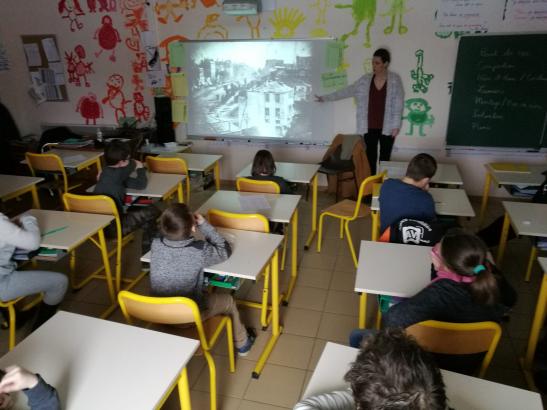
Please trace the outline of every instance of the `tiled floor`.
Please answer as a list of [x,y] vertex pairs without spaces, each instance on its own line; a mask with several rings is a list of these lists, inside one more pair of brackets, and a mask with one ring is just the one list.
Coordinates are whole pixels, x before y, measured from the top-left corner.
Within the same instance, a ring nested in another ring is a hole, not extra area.
[[[326,226],[322,251],[319,255],[314,249],[303,251],[304,241],[310,229],[310,204],[303,200],[300,207],[300,218],[298,245],[299,253],[299,278],[289,306],[282,308],[281,317],[284,329],[259,379],[252,379],[251,374],[262,348],[267,341],[268,333],[260,330],[258,311],[241,308],[244,323],[254,326],[258,333],[257,343],[247,358],[237,360],[235,373],[229,374],[225,338],[220,339],[214,349],[218,378],[218,401],[220,409],[259,410],[291,408],[301,395],[314,369],[326,341],[333,341],[346,344],[349,332],[357,327],[358,297],[353,291],[355,272],[346,242],[338,238],[338,225],[330,220]],[[526,345],[531,320],[538,292],[540,270],[536,263],[530,283],[524,283],[523,276],[530,247],[526,239],[512,240],[508,247],[503,268],[520,297],[510,322],[503,325],[504,331],[502,339],[487,375],[487,379],[523,388],[527,386],[518,365],[518,359]],[[68,292],[62,309],[97,317],[108,305],[106,286],[97,280],[78,292]],[[207,365],[202,357],[194,357],[189,364],[189,372],[193,409],[209,409],[209,377]],[[99,253],[90,246],[84,246],[79,253],[80,271],[90,271],[100,263]],[[134,242],[124,254],[124,272],[134,275],[140,268],[137,255],[138,244]],[[351,229],[355,245],[360,239],[370,239],[370,218],[353,222]],[[239,295],[259,299],[262,284],[247,283],[239,290]],[[196,209],[213,191],[194,191],[191,203]],[[499,201],[491,200],[488,217],[492,219],[502,213]],[[320,192],[319,208],[332,203],[334,199]],[[178,409],[176,393],[165,404],[166,409]],[[6,350],[8,332],[0,332],[1,353]],[[68,272],[68,261],[61,261],[55,267],[47,266],[52,269]],[[147,292],[147,278],[134,290],[141,293]],[[282,289],[286,286],[289,273],[289,268],[281,275]],[[17,332],[20,341],[28,332],[28,327]],[[118,311],[109,319],[124,322]],[[474,230],[475,220],[462,222]],[[476,210],[480,198],[473,198]],[[374,315],[374,309],[369,309],[370,316]]]

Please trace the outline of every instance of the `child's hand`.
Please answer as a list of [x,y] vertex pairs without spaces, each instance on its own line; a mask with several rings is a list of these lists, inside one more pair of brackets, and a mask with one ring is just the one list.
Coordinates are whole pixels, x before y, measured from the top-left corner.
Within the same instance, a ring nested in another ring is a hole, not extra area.
[[0,410],[8,410],[13,408],[14,403],[11,396],[10,395],[6,393],[2,393],[1,395],[0,393]]
[[0,393],[8,393],[25,389],[30,389],[34,387],[38,384],[38,377],[34,374],[18,366],[11,366],[6,368],[6,374],[2,379],[0,383]]
[[98,171],[96,179],[98,180],[96,181],[99,181],[102,171],[103,170],[99,171]]
[[136,169],[143,168],[144,166],[142,162],[137,160],[134,160],[136,165]]
[[202,215],[198,213],[194,213],[194,219],[197,226],[201,225],[205,220],[205,219]]

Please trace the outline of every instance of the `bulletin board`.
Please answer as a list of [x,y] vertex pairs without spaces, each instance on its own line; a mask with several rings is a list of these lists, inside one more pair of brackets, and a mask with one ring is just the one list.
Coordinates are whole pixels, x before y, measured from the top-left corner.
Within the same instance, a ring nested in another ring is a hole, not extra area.
[[25,55],[34,91],[40,90],[40,94],[45,101],[67,101],[68,97],[63,63],[60,56],[55,35],[25,35],[21,37]]

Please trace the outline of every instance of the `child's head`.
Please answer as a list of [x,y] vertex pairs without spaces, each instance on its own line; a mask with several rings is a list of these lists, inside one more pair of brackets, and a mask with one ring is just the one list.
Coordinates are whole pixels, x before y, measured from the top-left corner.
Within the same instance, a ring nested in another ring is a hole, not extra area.
[[276,170],[275,162],[273,157],[270,151],[266,150],[259,150],[256,154],[253,161],[251,173],[252,176],[259,176],[261,175],[266,176],[270,176],[275,174]]
[[160,218],[159,227],[160,234],[165,238],[169,240],[178,241],[187,239],[191,236],[195,226],[194,216],[186,204],[178,203],[170,205],[162,214]]
[[123,165],[124,162],[129,160],[131,151],[127,143],[119,140],[114,140],[106,145],[104,155],[105,161],[108,166]]
[[447,400],[442,376],[432,357],[421,349],[414,339],[409,336],[401,329],[385,329],[364,340],[361,350],[350,370],[345,376],[345,380],[350,383],[357,408],[362,409],[379,409],[445,410]]
[[437,169],[437,164],[435,159],[431,155],[424,153],[420,153],[411,159],[408,165],[406,173],[406,177],[411,179],[415,185],[421,188],[425,188],[428,186],[430,179],[434,176]]
[[470,283],[471,291],[475,302],[483,304],[493,304],[497,301],[499,292],[496,280],[489,268],[489,262],[487,261],[488,249],[482,240],[477,236],[460,229],[455,229],[448,232],[443,238],[440,243],[440,255],[445,266],[452,271],[463,276],[475,277],[474,281]]

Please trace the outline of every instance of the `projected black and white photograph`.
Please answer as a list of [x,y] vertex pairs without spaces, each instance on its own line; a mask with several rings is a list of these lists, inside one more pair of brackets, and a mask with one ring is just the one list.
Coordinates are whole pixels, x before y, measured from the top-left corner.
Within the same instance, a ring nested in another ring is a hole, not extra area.
[[307,139],[311,137],[312,105],[312,46],[310,42],[302,41],[269,41],[237,42],[213,42],[191,43],[186,47],[190,89],[188,135],[209,135],[231,137],[250,137],[296,139]]

